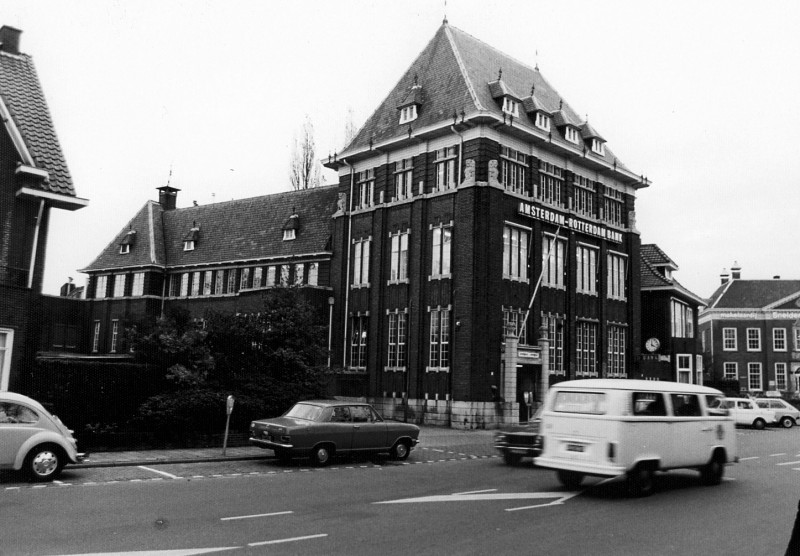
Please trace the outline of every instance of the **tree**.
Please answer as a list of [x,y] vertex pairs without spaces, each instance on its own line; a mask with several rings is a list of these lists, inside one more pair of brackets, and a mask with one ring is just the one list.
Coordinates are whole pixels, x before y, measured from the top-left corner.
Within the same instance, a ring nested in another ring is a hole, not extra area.
[[352,106],[348,106],[346,118],[345,127],[344,147],[347,148],[356,136],[358,132],[358,128],[356,127],[354,110]]
[[290,182],[294,190],[302,190],[317,187],[320,183],[320,165],[316,157],[314,134],[314,129],[310,117],[306,115],[304,123],[299,133],[295,133],[289,171]]

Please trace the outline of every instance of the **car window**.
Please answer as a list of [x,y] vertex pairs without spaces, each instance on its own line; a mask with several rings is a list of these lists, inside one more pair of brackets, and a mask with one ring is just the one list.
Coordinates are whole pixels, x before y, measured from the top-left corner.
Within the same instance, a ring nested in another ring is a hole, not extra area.
[[646,392],[633,392],[632,395],[634,411],[634,415],[651,416],[667,416],[666,407],[662,393]]
[[748,401],[741,401],[737,402],[737,407],[744,409],[754,409],[754,404]]
[[0,424],[31,424],[36,423],[39,419],[38,415],[32,410],[25,406],[19,404],[8,402],[0,402]]
[[350,422],[351,416],[350,407],[346,406],[341,406],[337,407],[334,407],[331,417],[331,422]]
[[769,401],[756,401],[757,405],[761,408],[766,408],[773,407],[775,406],[771,405]]
[[355,422],[367,422],[371,421],[371,415],[368,407],[364,406],[352,406],[351,409],[352,420]]
[[378,414],[374,408],[370,407],[367,408],[371,416],[371,420],[374,422],[382,422],[383,418]]
[[701,411],[698,396],[695,394],[678,394],[672,393],[671,397],[673,408],[674,416],[701,416]]
[[322,407],[304,403],[298,403],[289,410],[284,416],[287,417],[314,421],[318,420],[322,412]]
[[560,412],[587,414],[604,414],[606,411],[606,397],[605,393],[595,392],[582,392],[558,391],[553,404],[553,411]]

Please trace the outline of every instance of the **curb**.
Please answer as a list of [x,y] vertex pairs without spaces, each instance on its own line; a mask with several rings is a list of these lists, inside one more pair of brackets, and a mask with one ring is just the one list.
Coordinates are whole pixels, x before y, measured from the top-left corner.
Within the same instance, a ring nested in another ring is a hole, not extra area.
[[76,464],[69,464],[69,468],[74,469],[101,468],[149,465],[180,464],[219,462],[228,461],[240,461],[264,459],[269,456],[265,454],[256,456],[214,456],[191,458],[170,458],[127,460],[119,460],[103,462],[93,462],[89,461]]

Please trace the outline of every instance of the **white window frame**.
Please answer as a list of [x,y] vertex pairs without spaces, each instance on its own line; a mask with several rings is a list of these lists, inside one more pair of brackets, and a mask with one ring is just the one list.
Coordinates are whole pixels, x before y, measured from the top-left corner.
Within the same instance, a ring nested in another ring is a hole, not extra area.
[[119,331],[119,320],[114,318],[111,322],[112,326],[111,335],[111,340],[110,353],[117,353],[117,347]]
[[426,372],[450,372],[450,306],[446,307],[442,307],[430,308],[429,352],[428,363],[426,367]]
[[410,230],[405,230],[390,234],[390,267],[389,284],[408,282],[408,253]]
[[368,337],[369,317],[365,315],[358,315],[351,318],[350,364],[348,369],[356,371],[365,371],[367,362]]
[[503,102],[502,111],[515,117],[519,118],[519,102],[507,96],[503,96]]
[[548,233],[544,233],[542,243],[542,263],[543,267],[542,278],[542,285],[546,287],[551,287],[559,289],[565,289],[565,261],[567,245],[564,239]]
[[293,228],[289,229],[287,229],[283,230],[283,241],[291,241],[296,239],[296,230]]
[[400,110],[400,118],[399,123],[403,124],[416,120],[418,115],[417,112],[417,105],[412,103],[411,105],[404,107]]
[[135,272],[132,276],[132,285],[131,296],[142,296],[144,293],[144,272]]
[[395,200],[404,200],[413,197],[413,158],[408,158],[395,163],[395,171],[394,175],[395,181]]
[[579,131],[575,128],[571,126],[567,126],[565,130],[565,139],[569,142],[576,144],[579,144],[580,140],[580,135]]
[[671,325],[672,337],[677,338],[694,338],[694,310],[691,306],[684,302],[675,298],[671,298]]
[[121,244],[120,247],[119,253],[123,255],[129,254],[130,252],[130,244]]
[[526,191],[526,180],[528,163],[526,154],[504,146],[501,147],[500,166],[500,181],[506,190],[517,194],[524,195]]
[[95,299],[104,299],[107,297],[108,283],[108,275],[100,275],[96,277],[95,288]]
[[565,375],[564,354],[564,338],[565,320],[563,315],[547,314],[542,314],[542,325],[547,328],[549,341],[549,374],[561,375]]
[[502,277],[506,279],[524,282],[528,283],[528,267],[529,249],[531,234],[531,230],[527,228],[505,224],[503,231],[503,260]]
[[305,274],[305,263],[296,263],[294,266],[294,285],[300,286],[304,284]]
[[617,190],[609,187],[605,187],[603,199],[603,216],[606,222],[619,227],[623,226],[624,198],[623,192]]
[[428,279],[438,279],[451,277],[451,265],[452,243],[453,237],[452,222],[445,224],[431,225],[431,273]]
[[282,264],[280,267],[280,285],[284,287],[289,286],[290,272],[290,264]]
[[550,117],[538,110],[535,115],[535,126],[540,129],[544,131],[550,131],[551,128],[550,123]]
[[434,156],[434,163],[436,180],[435,183],[435,191],[445,191],[449,189],[453,189],[457,187],[457,176],[458,152],[456,147],[447,147],[435,151]]
[[98,353],[99,349],[99,344],[100,332],[101,324],[99,320],[95,320],[93,324],[92,343],[92,353]]
[[[762,364],[759,362],[747,362],[748,380],[748,391],[763,391]],[[757,385],[755,385],[754,378],[757,378]]]
[[180,293],[180,297],[187,297],[189,293],[189,277],[190,273],[186,272],[181,274]]
[[676,354],[676,382],[691,384],[692,382],[692,358],[691,354]]
[[253,288],[261,288],[263,285],[263,267],[255,267],[253,273]]
[[608,298],[625,301],[626,299],[627,255],[609,251],[607,254],[607,294]]
[[386,371],[406,371],[407,351],[406,349],[408,325],[407,310],[388,311],[388,347]]
[[599,253],[599,248],[588,244],[578,243],[576,247],[576,292],[588,295],[597,295],[597,261]]
[[184,240],[183,245],[183,250],[186,251],[191,251],[195,250],[195,240]]
[[248,289],[248,285],[250,274],[250,267],[242,268],[239,279],[239,289],[242,290]]
[[746,346],[748,352],[761,352],[761,328],[746,328]]
[[203,277],[202,295],[211,295],[212,291],[213,271],[209,270],[204,272]]
[[14,334],[14,330],[7,328],[0,328],[0,335],[4,340],[0,346],[0,391],[7,391],[9,386],[10,378],[11,359],[13,354]]
[[784,391],[788,389],[788,366],[786,362],[775,362],[775,378],[776,390],[784,390]]
[[583,377],[594,377],[598,376],[597,345],[597,339],[599,326],[598,323],[585,321],[578,321],[576,327],[576,376]]
[[612,377],[619,378],[627,378],[626,365],[626,345],[627,328],[623,326],[609,324],[607,328],[607,344],[608,366],[607,375],[610,379]]
[[602,156],[605,154],[604,149],[604,142],[596,138],[592,138],[591,150],[597,154]]
[[374,196],[375,176],[374,169],[368,169],[357,173],[358,204],[355,209],[365,209],[373,206],[374,202]]
[[597,187],[594,181],[578,174],[574,174],[573,186],[573,196],[572,209],[584,216],[592,218],[596,218],[596,195]]
[[536,188],[535,197],[542,202],[564,208],[564,169],[544,160],[540,160],[539,167],[539,179]]
[[276,275],[277,271],[275,266],[269,266],[267,269],[265,284],[266,287],[274,287],[276,284]]
[[[722,330],[722,339],[723,351],[738,351],[738,338],[737,329],[732,327],[724,327]],[[726,337],[727,334],[731,334],[731,337]]]
[[772,328],[773,344],[773,351],[778,352],[787,352],[787,337],[785,328]]
[[[738,380],[738,362],[723,362],[723,379],[730,380]],[[732,368],[732,373],[728,371]]]
[[115,274],[117,275],[112,275],[114,284],[113,287],[112,297],[117,298],[124,297],[125,291],[126,280],[127,274]]
[[800,328],[793,328],[794,334],[794,351],[800,351]]
[[353,273],[351,287],[369,287],[370,251],[371,237],[357,239],[352,241],[353,255]]
[[191,291],[191,296],[194,297],[199,296],[201,291],[201,283],[202,272],[198,271],[192,272]]
[[318,284],[319,263],[315,262],[311,262],[313,263],[309,263],[308,276],[308,285],[317,286]]
[[215,272],[214,295],[223,295],[225,286],[224,274],[225,270],[217,270]]

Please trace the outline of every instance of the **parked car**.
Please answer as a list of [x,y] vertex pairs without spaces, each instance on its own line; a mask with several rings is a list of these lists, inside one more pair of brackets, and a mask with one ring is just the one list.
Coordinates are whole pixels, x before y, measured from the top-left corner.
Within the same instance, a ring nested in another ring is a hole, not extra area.
[[34,482],[50,481],[58,477],[66,463],[80,463],[87,455],[77,451],[77,443],[71,430],[67,429],[57,417],[51,414],[38,402],[21,394],[9,392],[0,392],[0,468],[25,471]]
[[791,428],[793,425],[800,424],[800,410],[786,401],[780,398],[764,398],[755,400],[758,406],[764,409],[768,409],[775,412],[777,423],[785,428]]
[[764,429],[768,425],[776,424],[777,420],[775,412],[770,409],[761,408],[754,400],[747,398],[735,398],[727,397],[716,400],[712,408],[727,409],[730,414],[734,419],[737,425],[748,426],[760,430]]
[[393,459],[405,460],[418,441],[419,429],[416,425],[382,419],[372,406],[362,403],[326,400],[300,401],[282,416],[277,418],[252,421],[250,428],[250,444],[272,450],[277,458],[284,462],[296,457],[310,456],[316,466],[328,465],[335,454],[372,453],[389,453]]
[[726,464],[737,461],[735,428],[733,420],[724,410],[709,411],[709,404],[723,395],[721,391],[698,385],[671,382],[628,379],[586,379],[557,383],[548,391],[541,417],[540,433],[541,453],[533,462],[538,466],[555,470],[562,485],[571,490],[578,489],[586,475],[606,477],[625,476],[628,492],[635,496],[647,496],[655,490],[655,472],[681,468],[699,469],[702,482],[708,485],[720,485]]
[[540,451],[538,439],[540,427],[540,414],[538,413],[525,424],[500,430],[495,434],[494,441],[494,447],[501,453],[506,464],[511,465],[516,465],[525,457],[535,457],[539,455]]

